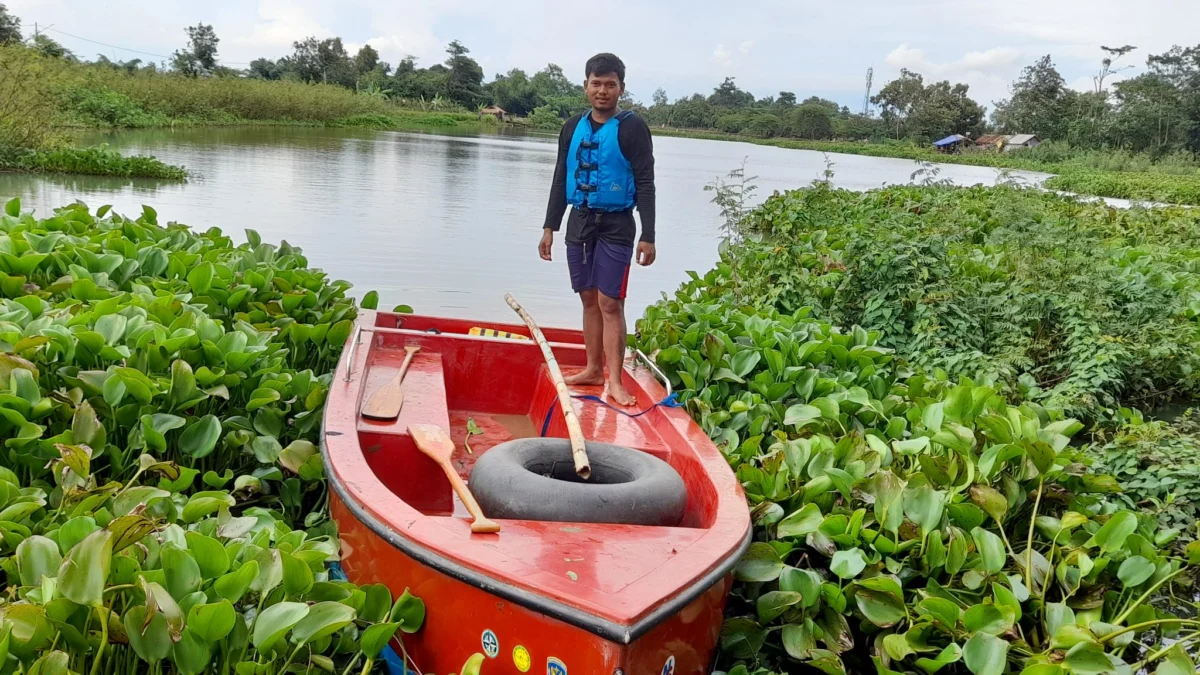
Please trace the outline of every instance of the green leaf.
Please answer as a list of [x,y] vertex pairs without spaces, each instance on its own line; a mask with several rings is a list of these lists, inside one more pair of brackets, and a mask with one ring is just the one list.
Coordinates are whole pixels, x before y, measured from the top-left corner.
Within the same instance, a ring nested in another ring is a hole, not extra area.
[[720,648],[722,652],[735,659],[751,659],[756,658],[766,640],[767,634],[757,623],[750,619],[740,617],[725,620],[722,626],[720,637]]
[[185,533],[187,545],[198,565],[204,579],[214,579],[228,572],[230,562],[228,554],[220,542],[215,539],[193,531],[189,531]]
[[212,653],[209,647],[192,627],[188,626],[183,632],[178,642],[173,645],[172,652],[172,660],[180,675],[199,675],[205,671],[212,658]]
[[282,569],[282,582],[286,595],[290,597],[296,597],[311,590],[314,580],[312,571],[309,566],[286,551],[279,552]]
[[221,434],[221,422],[216,416],[210,414],[201,418],[187,427],[180,436],[178,443],[181,452],[195,459],[199,459],[207,456],[213,452]]
[[1131,556],[1121,563],[1118,572],[1118,577],[1125,586],[1130,587],[1135,587],[1140,585],[1145,582],[1153,576],[1156,568],[1149,560],[1141,556]]
[[735,568],[735,576],[739,581],[756,582],[764,582],[776,580],[784,568],[784,564],[775,550],[768,543],[756,542],[751,544],[747,552]]
[[973,605],[963,614],[963,625],[969,631],[975,633],[981,632],[996,635],[1000,635],[1011,629],[1015,622],[1015,617],[1011,608],[986,603]]
[[360,643],[362,652],[372,658],[376,657],[390,641],[401,624],[393,622],[391,623],[377,623],[370,626],[363,632],[360,638]]
[[318,451],[314,444],[306,440],[301,440],[292,441],[279,455],[279,463],[294,473],[299,473],[300,469],[309,458],[315,455]]
[[976,484],[971,486],[969,491],[971,499],[999,524],[1002,524],[1008,508],[1008,501],[1006,497],[995,489],[985,485]]
[[933,675],[947,665],[958,662],[962,657],[962,650],[957,643],[951,643],[942,650],[935,659],[923,658],[918,658],[915,664],[929,675]]
[[822,411],[813,405],[801,404],[797,404],[790,407],[785,411],[784,424],[802,427],[812,422],[819,421],[822,419]]
[[1085,546],[1101,546],[1101,553],[1108,553],[1119,550],[1124,546],[1125,541],[1137,528],[1137,516],[1130,511],[1120,511],[1113,515],[1087,542]]
[[921,600],[917,606],[917,612],[922,616],[930,617],[948,631],[952,631],[956,629],[960,615],[959,607],[954,602],[938,597],[929,597]]
[[865,569],[867,561],[862,549],[854,548],[849,550],[840,550],[833,554],[829,569],[840,578],[846,580],[854,578]]
[[1005,550],[1003,542],[1000,537],[980,527],[975,527],[971,533],[984,564],[984,568],[988,574],[997,574],[1003,570],[1005,563]]
[[123,621],[129,644],[140,658],[153,664],[166,658],[170,653],[173,646],[166,617],[160,612],[149,614],[145,605],[136,605],[125,612]]
[[368,310],[377,310],[379,297],[377,291],[372,290],[365,294],[359,304],[360,308]]
[[1061,626],[1067,625],[1075,623],[1075,615],[1073,610],[1063,603],[1047,603],[1046,608],[1046,618],[1047,634],[1053,637]]
[[191,554],[172,545],[168,545],[162,549],[160,556],[162,568],[165,575],[167,590],[176,601],[180,601],[189,594],[198,590],[203,580],[199,566]]
[[963,659],[968,669],[975,675],[1001,675],[1007,670],[1007,657],[1009,646],[1008,642],[987,633],[976,633],[963,645]]
[[34,535],[23,540],[16,548],[16,560],[21,586],[37,586],[41,585],[43,577],[55,577],[62,562],[58,545],[54,541],[39,535]]
[[823,516],[819,507],[814,503],[808,503],[782,520],[777,526],[776,534],[779,538],[805,536],[818,530],[823,520]]
[[914,488],[906,488],[904,495],[904,510],[907,517],[918,525],[923,535],[928,533],[940,526],[946,501],[946,495],[934,489],[927,483]]
[[884,649],[892,660],[898,662],[915,653],[909,644],[906,638],[903,634],[889,634],[884,637],[883,642]]
[[324,601],[310,606],[308,612],[295,626],[292,632],[291,640],[294,644],[301,645],[319,640],[334,633],[353,622],[356,617],[356,613],[354,609],[340,602]]
[[239,617],[232,604],[227,600],[223,599],[217,602],[193,606],[188,613],[187,626],[197,632],[200,637],[209,642],[218,642],[223,639],[233,630],[235,622]]
[[1070,649],[1067,653],[1063,663],[1075,675],[1100,675],[1114,672],[1113,666],[1102,647],[1094,643],[1088,642],[1081,642]]
[[759,620],[761,624],[769,624],[793,606],[802,602],[803,597],[800,593],[785,591],[771,591],[759,596],[756,605]]
[[793,623],[785,625],[782,630],[781,638],[785,651],[794,659],[807,660],[816,647],[816,627],[811,619],[806,618],[803,623]]
[[393,606],[389,618],[390,622],[401,622],[401,631],[407,633],[415,633],[422,627],[426,614],[426,609],[423,600],[415,596],[406,588],[403,594],[397,600]]
[[855,601],[860,611],[870,621],[877,626],[884,628],[895,625],[906,617],[903,593],[899,580],[892,576],[880,575],[856,583]]
[[254,560],[248,560],[235,570],[220,577],[214,583],[214,589],[219,596],[231,602],[238,603],[258,576],[260,571],[258,562]]
[[103,604],[103,591],[110,567],[112,555],[112,533],[107,530],[98,530],[93,532],[68,552],[59,569],[58,576],[58,590],[62,595],[78,605],[94,607]]
[[251,642],[260,651],[266,652],[282,639],[284,635],[308,615],[310,609],[307,604],[296,602],[281,602],[265,609],[258,617],[255,622]]
[[215,272],[215,266],[210,262],[205,262],[196,266],[188,273],[187,278],[189,285],[197,295],[206,295],[211,288]]
[[20,218],[21,202],[20,198],[14,198],[5,203],[5,213],[12,218]]

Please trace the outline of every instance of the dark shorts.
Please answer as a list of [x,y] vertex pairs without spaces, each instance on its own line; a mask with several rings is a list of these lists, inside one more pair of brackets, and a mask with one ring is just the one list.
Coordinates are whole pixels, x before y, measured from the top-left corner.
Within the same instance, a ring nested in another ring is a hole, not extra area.
[[567,261],[573,290],[577,293],[590,289],[596,289],[606,296],[616,299],[624,299],[626,295],[628,276],[633,255],[633,248],[601,240],[588,248],[585,255],[584,244],[567,244]]

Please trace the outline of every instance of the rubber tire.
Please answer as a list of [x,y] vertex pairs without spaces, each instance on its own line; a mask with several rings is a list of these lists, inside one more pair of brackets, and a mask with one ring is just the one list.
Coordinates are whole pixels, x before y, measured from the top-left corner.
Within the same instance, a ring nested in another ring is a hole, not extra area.
[[569,440],[553,438],[524,438],[503,443],[485,452],[476,463],[470,475],[469,488],[486,516],[493,519],[596,523],[656,526],[678,526],[683,519],[687,504],[687,490],[681,477],[669,464],[649,454],[614,445],[588,442],[586,447],[592,471],[591,479],[584,481],[576,475]]

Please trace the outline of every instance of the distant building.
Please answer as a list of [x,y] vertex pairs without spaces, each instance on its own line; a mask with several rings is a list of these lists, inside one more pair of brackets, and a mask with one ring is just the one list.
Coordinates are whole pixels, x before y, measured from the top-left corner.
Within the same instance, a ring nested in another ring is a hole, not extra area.
[[506,121],[509,114],[498,106],[493,105],[481,109],[479,112],[479,116],[481,117],[486,115],[495,117],[501,121]]
[[976,147],[980,149],[993,150],[1000,150],[1007,142],[1008,136],[1002,135],[982,135],[975,142]]
[[1008,137],[1004,144],[1004,151],[1010,151],[1023,148],[1033,148],[1038,146],[1042,143],[1037,136],[1032,134],[1019,134]]
[[969,137],[957,134],[953,134],[937,141],[933,143],[934,147],[940,152],[951,153],[957,152],[962,148],[972,145],[972,141]]

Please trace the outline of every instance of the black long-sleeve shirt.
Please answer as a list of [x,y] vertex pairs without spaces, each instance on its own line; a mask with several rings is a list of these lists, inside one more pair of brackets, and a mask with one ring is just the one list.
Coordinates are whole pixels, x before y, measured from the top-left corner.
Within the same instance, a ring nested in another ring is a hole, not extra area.
[[[655,242],[655,198],[653,144],[650,129],[643,119],[635,114],[622,118],[618,131],[618,142],[622,153],[631,165],[636,190],[635,203],[642,226],[640,241],[651,243]],[[619,212],[598,214],[572,208],[568,222],[565,240],[569,243],[582,243],[587,238],[584,231],[596,226],[598,238],[627,246],[633,246],[637,230],[632,210]],[[558,158],[550,193],[544,228],[558,232],[568,206],[566,191],[566,160],[572,138],[578,125],[585,115],[595,131],[603,125],[592,118],[589,112],[571,117],[561,130],[558,143]]]

